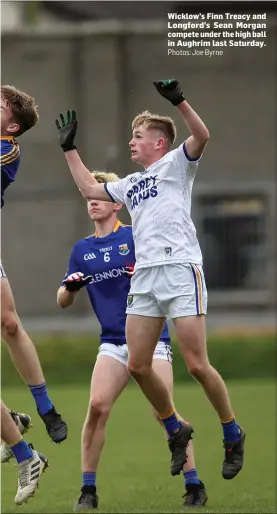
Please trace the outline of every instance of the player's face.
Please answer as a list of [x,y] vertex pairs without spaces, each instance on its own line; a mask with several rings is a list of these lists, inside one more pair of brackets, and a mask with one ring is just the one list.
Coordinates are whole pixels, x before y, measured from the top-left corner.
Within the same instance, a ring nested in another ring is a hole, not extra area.
[[161,149],[161,147],[164,143],[164,138],[160,138],[160,133],[156,130],[151,129],[147,129],[144,125],[142,125],[133,131],[133,137],[129,144],[131,151],[131,159],[136,162],[142,165],[148,165],[155,161],[157,154]]
[[115,210],[115,204],[110,202],[101,201],[93,200],[88,200],[87,203],[88,212],[89,216],[93,221],[97,221],[97,222],[106,220],[110,218],[113,214]]
[[13,122],[13,119],[12,112],[5,99],[1,97],[0,101],[1,119],[1,135],[12,135],[14,131],[15,132],[19,130],[19,126],[18,124]]

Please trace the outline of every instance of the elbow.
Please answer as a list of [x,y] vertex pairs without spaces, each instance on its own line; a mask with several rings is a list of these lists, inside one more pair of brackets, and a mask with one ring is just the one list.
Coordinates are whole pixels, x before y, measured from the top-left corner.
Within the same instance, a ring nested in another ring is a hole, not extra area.
[[202,141],[201,141],[204,145],[208,142],[210,138],[210,134],[208,129],[206,126],[205,129],[203,131],[202,138],[201,136]]
[[90,186],[86,186],[85,188],[79,190],[84,198],[84,199],[88,201],[94,199],[93,190]]
[[200,133],[197,138],[197,143],[198,149],[202,154],[202,152],[204,149],[209,140],[210,136],[208,129],[201,131],[201,135]]
[[85,200],[89,200],[89,197],[87,188],[83,189],[85,188],[80,189],[82,188],[78,188],[80,193],[81,193]]
[[58,295],[57,298],[57,303],[60,308],[64,309],[66,306],[59,297]]
[[66,300],[63,296],[64,289],[61,290],[63,291],[59,290],[58,289],[57,296],[57,303],[60,308],[64,309],[68,306],[68,302]]
[[58,298],[57,301],[58,306],[62,309],[68,308],[67,307],[72,304],[70,303],[69,302],[64,300],[65,299]]

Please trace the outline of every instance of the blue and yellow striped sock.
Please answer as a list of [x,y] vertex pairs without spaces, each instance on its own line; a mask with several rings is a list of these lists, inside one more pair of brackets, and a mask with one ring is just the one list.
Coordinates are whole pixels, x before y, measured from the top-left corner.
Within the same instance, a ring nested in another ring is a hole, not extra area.
[[190,470],[185,472],[184,470],[183,474],[184,478],[185,486],[189,484],[200,484],[200,481],[198,477],[197,470],[194,468]]
[[82,475],[83,486],[96,486],[96,472],[83,472]]
[[33,454],[26,441],[22,438],[21,439],[9,445],[10,448],[18,464],[28,459],[32,458]]
[[160,416],[160,418],[164,425],[166,429],[169,438],[170,438],[180,430],[182,426],[180,422],[177,418],[174,409],[171,410],[171,411],[166,414],[162,416]]
[[240,440],[240,434],[241,433],[240,428],[236,421],[235,416],[232,416],[232,417],[226,420],[222,420],[221,422],[223,429],[223,434],[225,442],[234,443]]

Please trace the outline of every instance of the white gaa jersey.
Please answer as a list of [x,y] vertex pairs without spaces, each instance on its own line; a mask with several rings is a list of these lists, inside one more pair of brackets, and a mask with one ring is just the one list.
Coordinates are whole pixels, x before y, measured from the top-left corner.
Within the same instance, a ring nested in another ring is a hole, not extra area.
[[190,216],[191,208],[191,196],[193,183],[199,160],[188,158],[184,142],[178,148],[169,152],[159,160],[151,165],[144,171],[131,174],[117,182],[104,183],[106,191],[114,202],[125,203],[132,220],[133,236],[135,245],[136,263],[136,269],[174,263],[189,263],[202,264],[202,255],[196,234],[196,230]]

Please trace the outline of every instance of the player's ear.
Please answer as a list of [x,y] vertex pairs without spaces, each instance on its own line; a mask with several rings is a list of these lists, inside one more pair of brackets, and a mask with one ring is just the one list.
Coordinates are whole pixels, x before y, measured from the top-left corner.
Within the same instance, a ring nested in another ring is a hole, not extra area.
[[166,139],[163,137],[159,137],[157,141],[157,149],[164,149],[166,146]]
[[18,123],[13,122],[11,123],[10,123],[6,130],[12,135],[12,134],[17,133],[20,129],[20,127]]
[[123,206],[123,204],[117,203],[115,203],[114,206],[114,211],[118,212]]

